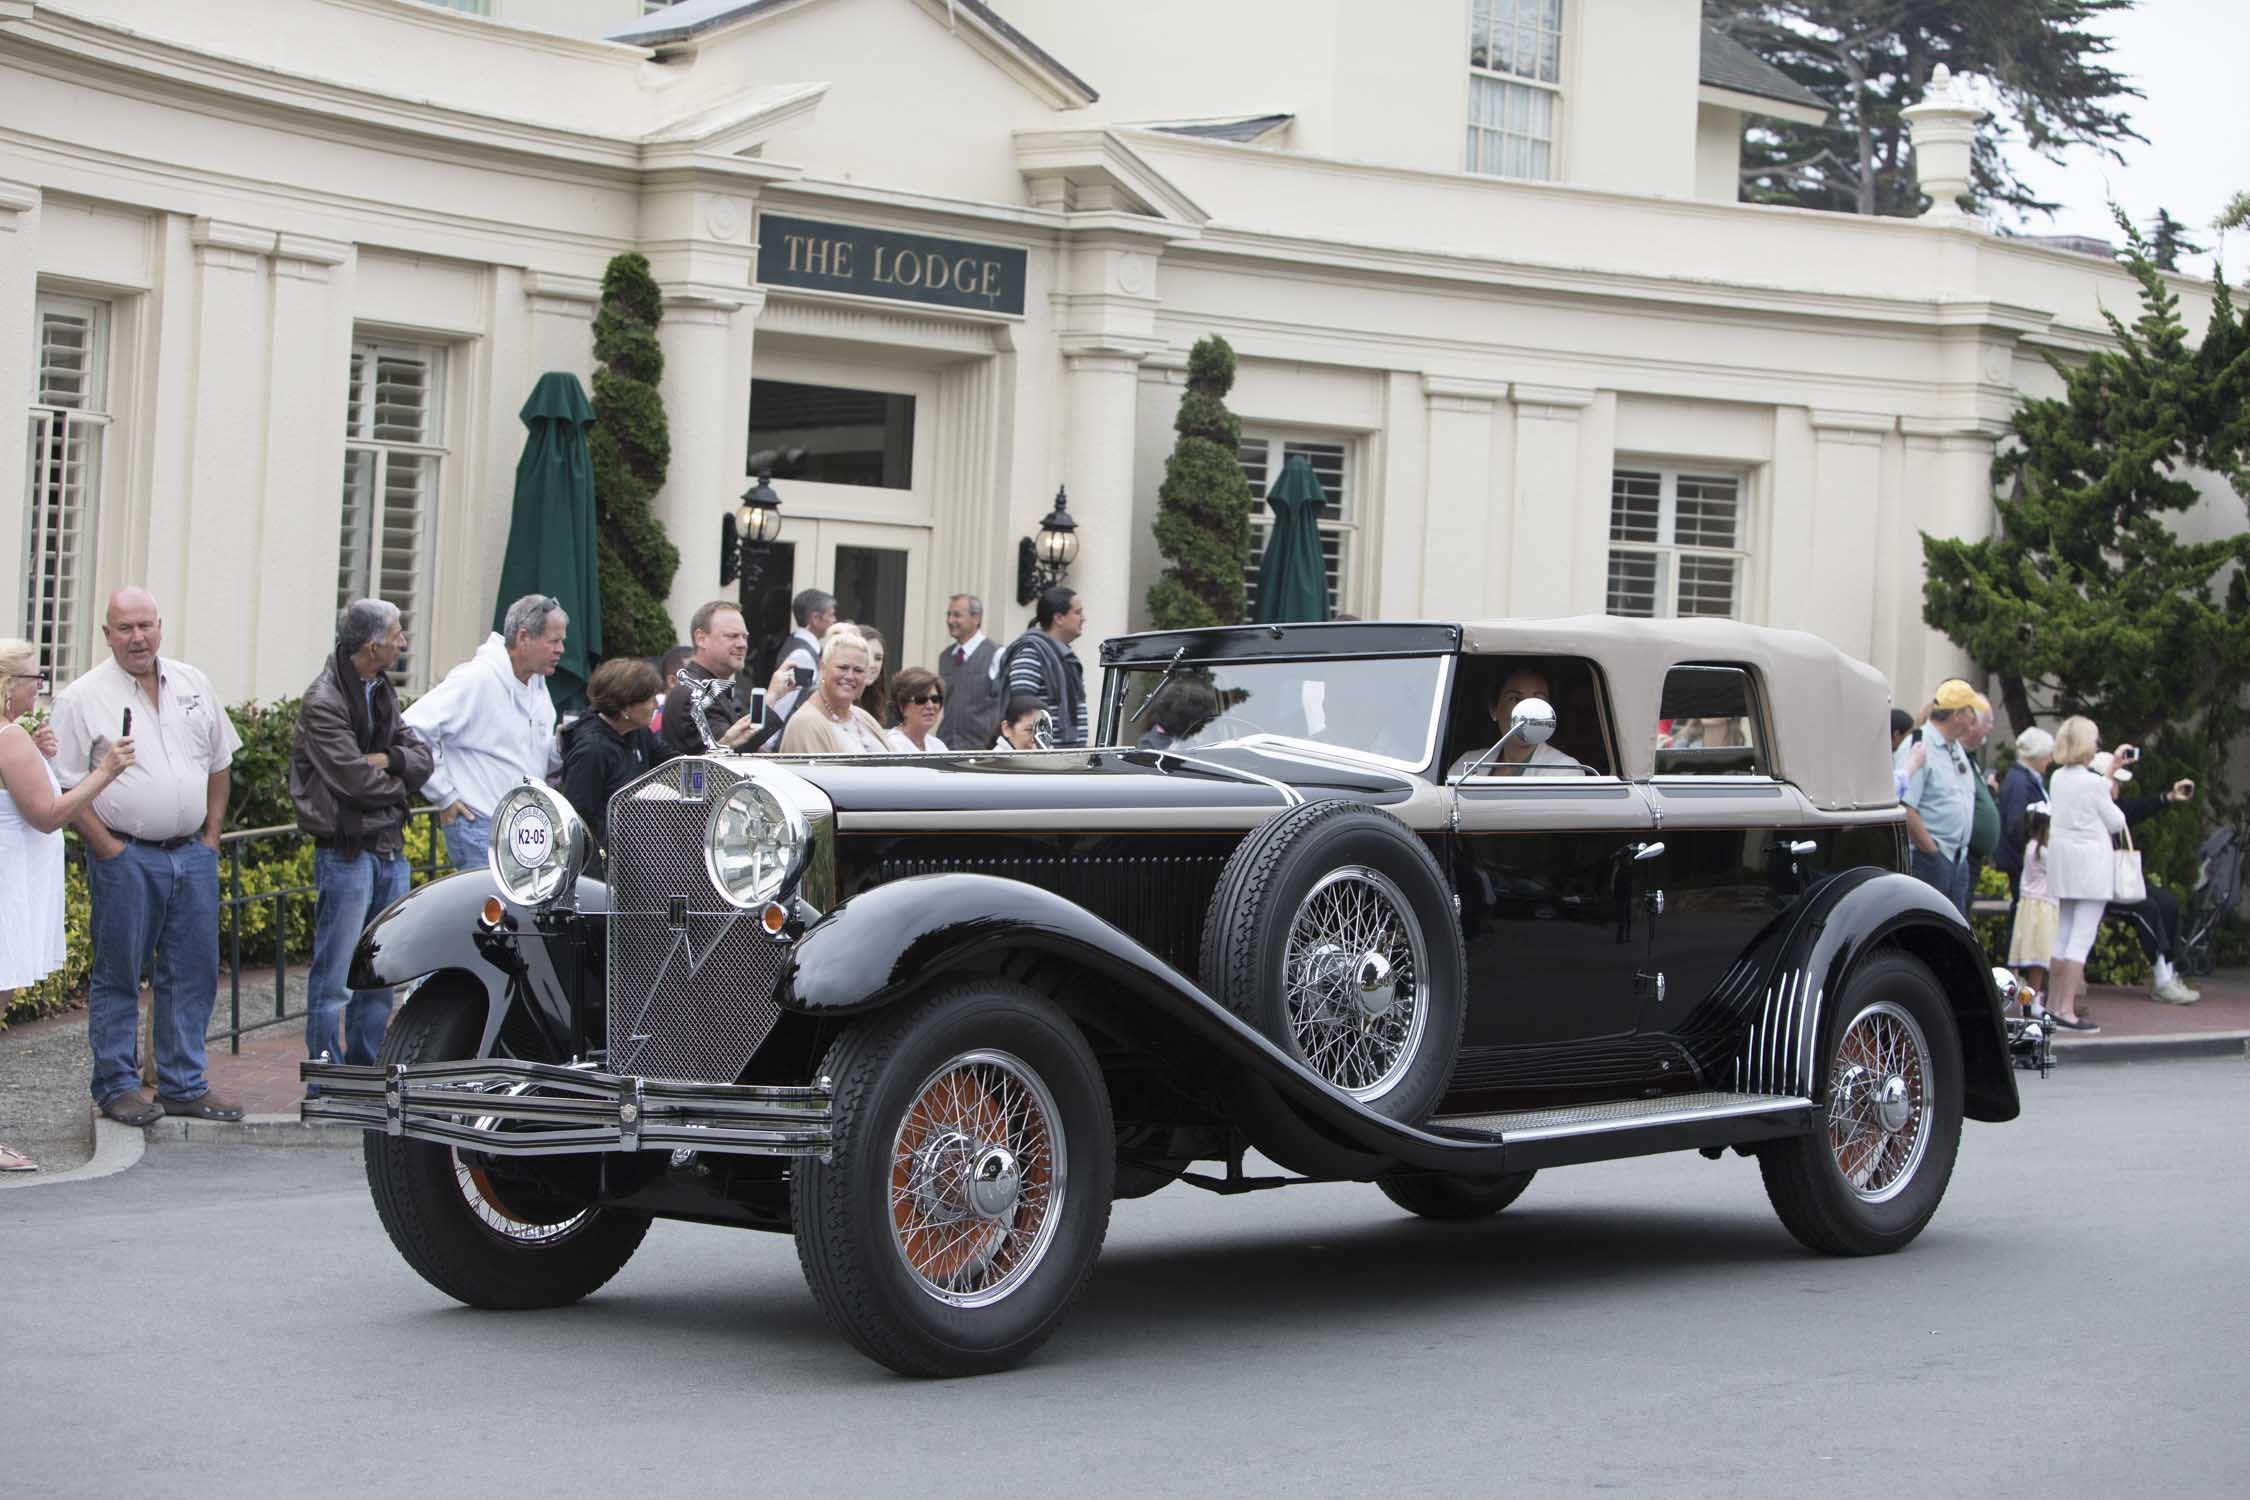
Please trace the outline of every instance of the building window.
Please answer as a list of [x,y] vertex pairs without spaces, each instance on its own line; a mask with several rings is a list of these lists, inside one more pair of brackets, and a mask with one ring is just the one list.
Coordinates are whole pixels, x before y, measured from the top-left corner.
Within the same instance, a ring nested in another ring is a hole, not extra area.
[[1607,601],[1608,614],[1638,617],[1711,616],[1739,619],[1745,574],[1743,480],[1738,476],[1659,469],[1617,469],[1613,474]]
[[441,467],[446,454],[442,422],[444,351],[434,346],[364,339],[353,344],[350,367],[337,608],[359,597],[378,597],[398,606],[411,643],[391,675],[402,688],[417,689],[427,684],[419,632],[427,586],[428,536],[439,493]]
[[491,0],[421,0],[424,3],[476,16],[489,16],[491,12]]
[[93,622],[90,605],[92,556],[105,440],[110,421],[106,389],[108,309],[104,304],[72,297],[39,295],[35,305],[34,377],[27,452],[26,497],[28,583],[22,634],[34,644],[58,687],[84,669]]
[[1278,479],[1289,457],[1303,455],[1309,462],[1328,501],[1318,521],[1330,617],[1342,611],[1349,596],[1356,524],[1350,444],[1345,440],[1324,441],[1245,433],[1238,454],[1252,493],[1250,573],[1247,580],[1246,609],[1254,615],[1258,572],[1270,531],[1271,515],[1263,503],[1268,484]]
[[1466,169],[1472,173],[1541,180],[1551,179],[1558,110],[1563,0],[1473,0],[1469,49],[1470,77]]
[[753,379],[749,413],[748,472],[769,472],[773,478],[896,489],[912,488],[915,398],[909,395]]

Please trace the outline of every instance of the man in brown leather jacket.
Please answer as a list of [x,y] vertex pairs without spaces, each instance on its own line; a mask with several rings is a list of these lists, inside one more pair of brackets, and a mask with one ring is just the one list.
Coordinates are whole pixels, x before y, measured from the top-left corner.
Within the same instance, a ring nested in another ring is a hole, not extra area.
[[315,932],[309,977],[306,1040],[309,1057],[372,1064],[394,1002],[391,989],[347,991],[349,960],[369,919],[406,893],[410,877],[402,840],[409,796],[429,778],[433,762],[431,747],[400,720],[396,695],[387,676],[407,644],[398,608],[381,600],[362,598],[340,613],[334,652],[302,696],[291,759],[290,791],[302,829],[314,839]]

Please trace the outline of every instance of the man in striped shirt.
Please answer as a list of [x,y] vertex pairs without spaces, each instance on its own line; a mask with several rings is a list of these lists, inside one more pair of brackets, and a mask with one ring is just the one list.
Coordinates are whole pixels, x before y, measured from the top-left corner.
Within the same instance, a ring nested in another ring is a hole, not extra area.
[[1082,598],[1068,586],[1056,585],[1044,591],[1037,602],[1034,623],[1009,646],[1000,669],[1008,687],[1004,698],[1027,693],[1045,704],[1053,718],[1055,742],[1059,748],[1088,744],[1088,712],[1083,666],[1069,648],[1085,628]]

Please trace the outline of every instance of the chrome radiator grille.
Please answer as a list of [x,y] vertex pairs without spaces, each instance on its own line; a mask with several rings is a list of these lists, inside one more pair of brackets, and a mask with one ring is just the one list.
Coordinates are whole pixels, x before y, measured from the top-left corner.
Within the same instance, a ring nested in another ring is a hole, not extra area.
[[[703,866],[706,813],[741,778],[721,764],[697,758],[667,762],[613,799],[609,819],[608,1066],[614,1072],[652,1078],[733,1083],[780,1017],[774,994],[786,951],[764,934],[755,918],[724,901]],[[684,903],[684,921],[674,925],[674,902]]]

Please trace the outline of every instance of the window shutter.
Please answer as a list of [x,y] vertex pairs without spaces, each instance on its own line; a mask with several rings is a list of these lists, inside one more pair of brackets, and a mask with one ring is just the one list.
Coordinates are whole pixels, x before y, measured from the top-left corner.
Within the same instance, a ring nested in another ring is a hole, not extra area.
[[1330,617],[1341,611],[1347,590],[1351,538],[1355,530],[1348,443],[1245,436],[1237,453],[1252,493],[1250,570],[1246,582],[1246,612],[1254,615],[1258,572],[1270,532],[1270,514],[1263,503],[1269,483],[1278,476],[1290,457],[1305,456],[1329,501],[1319,525]]
[[[337,579],[338,608],[359,597],[379,597],[397,606],[410,639],[418,634],[427,570],[426,541],[438,495],[442,460],[442,380],[444,351],[438,347],[363,340],[353,346],[348,374],[347,439]],[[392,673],[401,688],[422,682],[412,645]]]
[[40,297],[36,304],[35,378],[27,447],[26,495],[28,576],[23,625],[59,688],[79,671],[88,643],[86,598],[107,417],[103,381],[106,310],[101,304],[74,298]]

